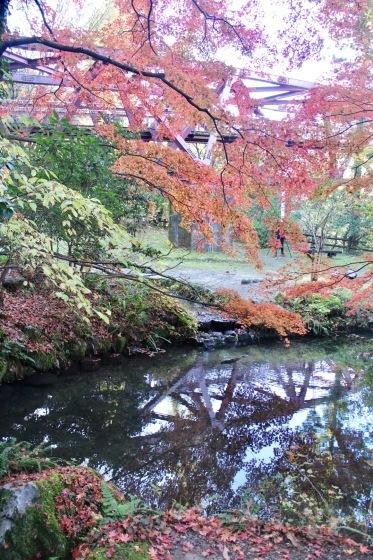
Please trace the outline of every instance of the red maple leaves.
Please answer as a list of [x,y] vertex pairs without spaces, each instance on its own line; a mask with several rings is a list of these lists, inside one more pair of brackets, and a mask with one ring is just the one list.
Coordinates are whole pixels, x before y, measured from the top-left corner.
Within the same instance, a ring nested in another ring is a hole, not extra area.
[[289,335],[303,335],[307,332],[300,314],[288,311],[279,306],[272,303],[254,303],[251,301],[243,298],[233,291],[229,290],[222,290],[219,292],[225,299],[224,308],[227,313],[236,317],[246,328],[257,328],[274,332],[286,340]]

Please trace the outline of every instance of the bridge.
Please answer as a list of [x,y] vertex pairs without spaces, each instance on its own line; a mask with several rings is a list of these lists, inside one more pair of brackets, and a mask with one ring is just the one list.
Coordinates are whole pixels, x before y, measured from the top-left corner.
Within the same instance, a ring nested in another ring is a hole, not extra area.
[[[26,45],[21,47],[6,50],[3,57],[7,64],[8,70],[3,79],[19,85],[32,86],[42,86],[51,90],[56,87],[60,91],[67,90],[79,96],[81,87],[71,74],[65,72],[61,66],[61,55],[51,48],[40,45]],[[307,92],[314,87],[315,83],[279,76],[272,76],[263,72],[262,74],[245,69],[241,69],[236,72],[234,80],[241,80],[246,87],[254,106],[259,114],[263,110],[282,110],[287,105],[301,102]],[[93,105],[85,106],[78,98],[76,104],[76,114],[90,116],[93,125],[98,114],[106,115],[112,118],[125,118],[130,126],[131,117],[130,112],[120,101],[120,87],[112,85],[109,89],[113,92],[117,92],[117,106],[104,109]],[[198,131],[194,138],[189,129],[187,134],[189,142],[207,143],[205,131]],[[218,85],[218,91],[222,98],[228,98],[232,81],[223,83]],[[67,111],[64,105],[57,103],[54,108],[59,115]],[[21,104],[16,110],[20,113],[29,113],[31,108]],[[97,74],[97,68],[94,63],[87,72],[94,78]],[[143,132],[143,140],[150,140],[151,130]],[[98,47],[97,52],[101,54],[107,54],[106,50]],[[95,92],[104,91],[95,85]],[[232,137],[227,141],[234,141]]]
[[[63,102],[56,101],[50,108],[61,117],[69,116],[70,121],[80,126],[93,127],[99,122],[108,122],[117,121],[130,130],[135,127],[135,120],[131,110],[122,99],[120,88],[116,83],[108,87],[115,99],[114,106],[103,106],[99,103],[91,102],[87,105],[82,98],[83,89],[71,73],[65,72],[61,62],[61,56],[58,50],[38,44],[34,44],[6,50],[3,55],[9,69],[4,74],[3,79],[19,86],[21,92],[36,86],[45,88],[47,92],[65,92],[69,97],[69,107],[73,106],[73,111],[68,111]],[[238,79],[246,88],[253,107],[254,117],[266,116],[267,111],[285,112],[286,106],[301,103],[315,84],[295,79],[254,72],[247,69],[238,69],[234,76],[220,83],[216,90],[222,103],[229,98],[232,85]],[[235,132],[224,131],[220,136],[216,131],[192,127],[186,123],[182,133],[166,136],[157,131],[163,119],[153,117],[150,113],[148,120],[148,126],[140,132],[141,139],[146,142],[154,141],[166,142],[178,149],[184,151],[195,161],[208,165],[212,163],[214,147],[216,143],[233,143],[238,137]],[[171,215],[170,240],[177,246],[193,247],[198,241],[193,235],[183,231],[179,224],[180,220],[177,214]],[[13,116],[33,115],[33,106],[21,97],[10,102]],[[87,71],[88,77],[97,78],[98,67],[95,61]],[[202,155],[192,148],[193,143],[205,145]],[[100,86],[94,85],[93,93],[104,91]],[[97,53],[108,55],[106,49],[98,48]],[[219,232],[217,231],[215,246],[219,247]]]

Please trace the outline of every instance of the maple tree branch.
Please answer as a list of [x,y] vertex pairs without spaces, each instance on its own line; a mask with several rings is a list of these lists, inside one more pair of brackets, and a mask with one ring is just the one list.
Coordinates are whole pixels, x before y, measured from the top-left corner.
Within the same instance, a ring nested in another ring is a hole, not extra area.
[[[153,8],[154,8],[153,0],[149,0],[149,9],[146,15],[138,11],[137,7],[135,5],[135,0],[131,0],[131,5],[132,9],[136,15],[136,20],[134,24],[131,31],[133,32],[138,23],[141,27],[143,32],[146,33],[146,38],[132,56],[135,56],[142,48],[147,41],[151,49],[157,57],[157,53],[153,45],[151,35],[152,37],[151,25]],[[146,21],[146,25],[144,26],[142,19]]]
[[142,71],[135,67],[129,64],[120,62],[110,57],[88,48],[81,46],[68,45],[52,40],[36,36],[32,37],[21,37],[7,40],[2,42],[0,46],[0,58],[7,49],[14,47],[20,47],[24,45],[40,44],[55,50],[59,50],[63,52],[68,52],[78,54],[83,54],[95,60],[98,60],[106,64],[112,65],[120,69],[134,74],[139,76],[143,76],[151,78],[162,79],[166,75],[162,72]]
[[373,120],[371,119],[366,119],[368,120],[357,122],[355,122],[350,124],[343,129],[338,131],[337,132],[324,137],[325,140],[336,137],[341,135],[345,132],[356,126],[373,122]]
[[356,170],[357,169],[369,162],[369,161],[373,159],[373,152],[366,160],[362,162],[357,165],[354,165],[353,168],[354,169]]
[[145,18],[145,16],[139,12],[138,11],[135,5],[135,1],[133,0],[131,0],[131,6],[137,17],[137,20],[140,24],[144,31],[144,27],[141,21],[141,18]]
[[[61,260],[84,267],[90,267],[104,273],[111,278],[122,278],[139,283],[161,294],[171,298],[178,299],[192,303],[196,303],[205,307],[218,309],[223,311],[223,307],[217,304],[213,304],[183,295],[171,293],[164,290],[147,281],[143,277],[110,268],[108,266],[117,266],[122,265],[122,263],[116,262],[102,263],[104,262],[86,260],[68,256],[58,253],[54,253],[54,257],[59,260]],[[188,287],[193,287],[192,285],[182,280],[177,279],[156,271],[150,267],[141,267],[141,265],[135,265],[131,263],[133,266],[137,266],[139,268],[145,268],[163,278]]]
[[212,114],[210,110],[206,107],[201,106],[194,101],[192,96],[170,81],[166,76],[164,72],[155,72],[147,70],[141,70],[130,64],[121,62],[101,53],[86,47],[63,44],[54,40],[33,36],[35,37],[22,37],[11,39],[4,41],[0,44],[0,57],[4,54],[7,49],[14,47],[20,47],[33,44],[40,44],[55,50],[77,54],[83,54],[93,59],[115,67],[138,76],[157,79],[184,98],[187,102],[198,111],[206,114],[214,123],[220,121],[220,118]]
[[[361,264],[362,266],[355,270],[354,271],[354,272],[358,272],[367,266],[372,265],[373,265],[373,262],[368,260],[363,260],[365,261],[356,261],[344,264],[339,265],[335,265],[322,269],[318,269],[317,272],[319,274],[326,272],[333,269],[351,267],[358,264]],[[292,274],[292,278],[296,278],[302,276],[309,275],[311,271],[307,270],[309,271],[299,272],[298,273],[294,272]],[[345,277],[345,273],[342,277],[343,278]]]
[[41,15],[44,25],[47,29],[52,37],[54,38],[54,34],[52,29],[48,23],[45,16],[44,10],[39,0],[34,0],[34,2],[36,5]]
[[130,177],[134,179],[138,180],[144,183],[149,187],[159,192],[169,200],[172,199],[177,203],[185,207],[191,212],[193,208],[184,202],[179,200],[172,194],[167,191],[162,187],[150,181],[150,180],[143,176],[128,172],[114,172],[114,175],[124,177]]
[[147,16],[146,15],[147,21],[147,32],[149,45],[154,54],[157,55],[157,54],[153,46],[151,36],[151,17],[153,9],[153,0],[149,0],[149,10]]
[[212,14],[208,12],[201,6],[197,0],[191,0],[193,4],[196,8],[202,15],[205,21],[204,30],[204,39],[207,35],[207,22],[211,21],[213,25],[213,29],[215,30],[215,23],[217,22],[222,24],[229,28],[234,34],[237,38],[241,44],[245,52],[247,53],[251,52],[251,48],[246,44],[243,38],[242,38],[235,25],[228,20],[222,17]]
[[11,140],[21,142],[32,143],[36,143],[36,140],[33,139],[28,136],[26,137],[9,133],[7,133],[4,129],[3,131],[1,125],[0,127],[0,136],[8,140]]

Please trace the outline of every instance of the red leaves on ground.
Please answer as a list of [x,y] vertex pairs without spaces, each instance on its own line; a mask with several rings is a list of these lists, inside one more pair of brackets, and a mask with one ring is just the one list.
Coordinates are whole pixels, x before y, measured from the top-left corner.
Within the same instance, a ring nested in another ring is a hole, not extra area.
[[94,546],[105,547],[109,559],[115,552],[116,546],[125,543],[146,542],[150,544],[149,556],[153,560],[172,560],[174,548],[180,549],[185,553],[195,549],[205,558],[224,555],[231,560],[242,560],[253,557],[264,558],[275,550],[282,560],[290,559],[293,551],[304,551],[306,560],[328,559],[336,552],[336,557],[342,553],[352,557],[373,552],[367,546],[357,543],[351,539],[337,535],[327,528],[313,528],[289,526],[278,523],[266,523],[255,519],[247,520],[238,519],[225,526],[218,517],[206,517],[196,508],[183,511],[168,511],[153,515],[128,517],[105,525],[99,525],[101,500],[101,479],[91,470],[80,467],[61,467],[36,473],[17,475],[3,481],[23,483],[27,481],[48,479],[53,473],[58,474],[63,481],[64,489],[55,500],[56,508],[61,527],[66,534],[75,541],[80,540],[80,544],[75,548],[72,554],[73,560],[85,560],[92,551]]
[[[52,339],[57,336],[62,341],[72,340],[76,338],[76,328],[77,318],[72,310],[62,301],[52,297],[46,293],[22,293],[18,292],[14,294],[5,293],[4,298],[4,305],[0,319],[0,329],[5,335],[14,340],[24,343],[27,348],[31,351],[48,351],[52,346]],[[42,341],[34,340],[31,331],[42,333]]]
[[315,529],[311,532],[306,528],[287,526],[276,523],[266,523],[256,520],[240,522],[240,531],[235,530],[235,524],[225,526],[217,517],[205,517],[196,507],[185,511],[170,511],[147,518],[147,523],[143,524],[143,518],[138,516],[104,526],[99,534],[95,533],[92,541],[87,540],[88,548],[82,548],[81,556],[76,556],[76,560],[83,560],[91,542],[115,551],[115,545],[124,542],[148,541],[151,545],[149,555],[152,560],[165,560],[173,558],[175,548],[185,553],[195,549],[205,558],[218,555],[231,560],[243,560],[249,557],[265,558],[275,549],[283,560],[290,559],[293,550],[305,550],[310,560],[321,558],[327,559],[331,547],[340,552],[343,547],[357,554],[370,552],[368,547],[363,547],[350,539],[335,535],[325,528]]
[[55,502],[60,521],[60,525],[63,531],[71,538],[75,539],[79,536],[86,534],[96,523],[99,516],[99,505],[102,499],[101,488],[101,480],[94,472],[87,469],[72,469],[69,471],[62,471],[60,474],[64,483],[65,488],[57,498]]

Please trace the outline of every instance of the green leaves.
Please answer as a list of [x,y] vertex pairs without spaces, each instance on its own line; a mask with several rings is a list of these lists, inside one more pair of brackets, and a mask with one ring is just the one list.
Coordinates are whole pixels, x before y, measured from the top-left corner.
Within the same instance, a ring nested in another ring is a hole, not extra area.
[[47,445],[43,444],[39,446],[33,446],[27,442],[18,442],[13,438],[6,441],[0,442],[0,478],[9,474],[25,472],[36,472],[59,465],[58,459],[51,459],[46,456],[50,449]]
[[[15,146],[5,139],[0,139],[0,165],[3,164],[2,182],[0,186],[0,217],[2,244],[11,252],[14,261],[32,274],[37,270],[42,271],[44,282],[55,289],[55,296],[78,310],[86,320],[94,313],[108,325],[111,310],[94,308],[90,290],[86,287],[82,270],[74,266],[75,261],[66,254],[66,248],[83,239],[97,239],[98,246],[102,243],[113,238],[112,245],[115,237],[123,239],[125,232],[113,221],[109,212],[97,199],[87,198],[77,191],[67,187],[53,179],[41,177],[42,173],[31,165],[28,156],[22,148]],[[61,252],[56,252],[56,241],[53,235],[53,229],[63,231],[65,246]],[[82,243],[80,257],[90,260],[91,256],[84,252],[91,249]],[[43,219],[47,219],[51,225],[46,231],[43,225]]]
[[107,324],[111,323],[110,322],[110,318],[111,314],[110,310],[106,310],[106,313],[103,312],[96,309],[94,309],[94,313],[102,320]]
[[110,487],[107,483],[103,482],[102,487],[102,511],[105,523],[118,519],[121,519],[128,516],[133,516],[146,510],[147,509],[142,501],[133,495],[129,501],[117,501]]

